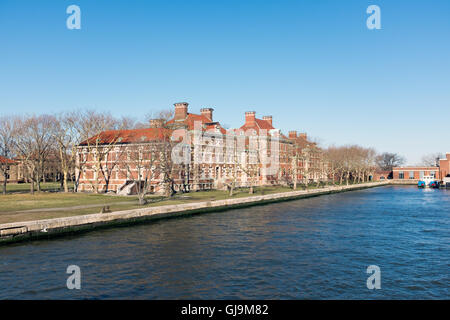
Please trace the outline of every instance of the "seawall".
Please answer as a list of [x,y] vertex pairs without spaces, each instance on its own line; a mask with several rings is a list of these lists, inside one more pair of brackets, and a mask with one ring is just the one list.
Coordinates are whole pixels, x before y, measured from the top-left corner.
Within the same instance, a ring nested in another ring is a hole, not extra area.
[[393,179],[388,181],[390,181],[390,184],[399,185],[418,185],[419,180],[415,179]]
[[0,224],[0,245],[13,242],[43,238],[48,238],[71,233],[91,230],[95,228],[117,225],[124,225],[166,218],[176,217],[206,212],[219,211],[242,207],[250,206],[317,196],[335,193],[376,187],[390,184],[389,180],[381,182],[373,182],[354,185],[329,187],[318,189],[287,192],[273,194],[232,199],[210,201],[136,209],[106,213],[92,214],[60,218],[41,220]]

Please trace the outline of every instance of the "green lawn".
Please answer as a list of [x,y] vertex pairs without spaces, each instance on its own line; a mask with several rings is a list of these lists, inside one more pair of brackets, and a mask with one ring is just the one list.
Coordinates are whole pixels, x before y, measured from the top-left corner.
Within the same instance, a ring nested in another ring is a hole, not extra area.
[[[114,196],[102,194],[67,193],[46,192],[36,193],[33,195],[25,193],[23,194],[13,193],[5,195],[0,195],[0,224],[13,222],[46,219],[53,218],[87,214],[98,213],[104,205],[109,205],[112,211],[116,211],[173,204],[229,199],[228,192],[215,190],[210,191],[196,192],[182,194],[178,194],[169,199],[159,196],[150,196],[146,199],[150,202],[144,206],[138,205],[138,200],[136,196]],[[292,189],[285,187],[256,187],[253,196],[259,195],[292,191]],[[247,189],[237,189],[232,198],[238,198],[250,196]],[[87,205],[95,205],[95,207],[83,208],[70,208],[76,206],[84,206]],[[34,212],[19,212],[32,209]],[[54,211],[50,208],[62,208]]]
[[[111,211],[118,211],[138,208],[206,201],[221,200],[230,198],[228,192],[216,190],[178,194],[170,198],[152,195],[147,197],[148,203],[143,206],[139,206],[137,196],[120,196],[100,194],[74,193],[52,192],[37,192],[32,196],[28,191],[25,184],[20,185],[10,185],[13,191],[5,195],[0,195],[0,224],[23,221],[37,220],[88,214],[99,213],[103,206],[108,205]],[[236,189],[232,198],[237,198],[293,191],[291,188],[278,186],[271,187],[256,187],[252,195],[248,194],[248,189]],[[53,183],[43,184],[43,190],[49,190],[53,191],[60,185]],[[318,187],[314,184],[308,186],[308,189],[314,189]],[[298,185],[297,190],[302,190],[306,188],[302,185]]]
[[[31,183],[20,183],[18,184],[7,184],[7,193],[17,193],[30,192],[31,187]],[[41,183],[41,190],[44,191],[59,191],[60,189],[60,183],[58,182],[49,182],[45,183]],[[1,185],[0,188],[0,192],[4,191],[3,190],[3,185]],[[37,191],[37,187],[35,184],[35,191]],[[69,188],[72,189],[72,187]]]

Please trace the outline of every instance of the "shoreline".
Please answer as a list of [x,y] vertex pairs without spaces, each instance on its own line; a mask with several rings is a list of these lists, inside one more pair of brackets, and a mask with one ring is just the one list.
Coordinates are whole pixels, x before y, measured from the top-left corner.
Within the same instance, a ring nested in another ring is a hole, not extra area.
[[116,226],[124,226],[158,220],[211,212],[216,212],[251,206],[263,205],[276,202],[287,201],[324,195],[371,188],[376,187],[397,184],[395,181],[384,181],[382,182],[371,182],[346,186],[338,186],[309,190],[302,190],[233,199],[207,201],[192,203],[160,206],[148,208],[135,209],[105,213],[91,214],[59,218],[0,224],[0,245],[39,239],[48,239],[77,233],[90,231],[102,228],[108,228]]

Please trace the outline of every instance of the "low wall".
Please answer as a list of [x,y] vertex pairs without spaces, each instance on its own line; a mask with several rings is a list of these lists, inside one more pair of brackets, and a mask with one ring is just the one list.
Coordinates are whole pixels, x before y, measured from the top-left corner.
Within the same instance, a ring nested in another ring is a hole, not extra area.
[[388,185],[388,181],[382,182],[375,182],[346,186],[340,186],[309,190],[304,190],[241,198],[201,202],[136,209],[108,213],[92,214],[60,218],[12,223],[4,224],[0,224],[0,244],[25,240],[40,238],[44,238],[72,232],[78,232],[95,228],[106,226],[134,223],[158,219],[175,217],[203,212],[207,212],[225,210],[232,208],[242,207],[315,196]]
[[391,184],[404,185],[417,185],[419,181],[418,179],[391,179],[393,180],[389,180]]

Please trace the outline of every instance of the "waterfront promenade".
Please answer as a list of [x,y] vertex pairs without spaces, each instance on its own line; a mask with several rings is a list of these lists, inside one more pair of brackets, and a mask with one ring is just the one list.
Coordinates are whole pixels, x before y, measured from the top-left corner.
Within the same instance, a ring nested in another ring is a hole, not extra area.
[[226,209],[249,206],[268,203],[322,195],[353,190],[375,187],[389,184],[388,180],[383,182],[374,182],[343,186],[337,186],[321,188],[309,190],[303,190],[233,199],[207,201],[191,203],[161,206],[104,213],[83,215],[60,218],[0,224],[0,244],[5,243],[40,238],[44,238],[71,232],[83,231],[100,227],[141,222],[158,219],[175,217],[179,216],[205,212],[218,211]]

